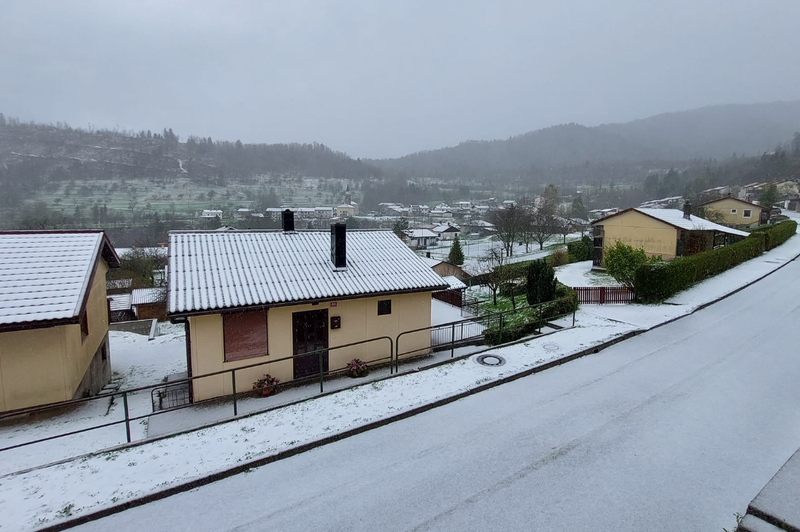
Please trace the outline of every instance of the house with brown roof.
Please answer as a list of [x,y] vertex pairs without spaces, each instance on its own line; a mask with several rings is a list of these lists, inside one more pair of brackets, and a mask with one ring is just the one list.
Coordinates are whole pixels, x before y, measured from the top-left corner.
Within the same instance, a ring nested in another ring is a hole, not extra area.
[[119,267],[119,258],[103,231],[64,232],[60,231],[0,232],[0,411],[8,411],[79,398],[96,393],[110,381],[111,373],[108,333],[109,312],[106,296],[106,274],[110,268]]
[[686,203],[683,211],[676,209],[631,208],[592,222],[594,241],[593,266],[598,267],[602,265],[605,250],[619,241],[632,247],[644,249],[648,256],[660,256],[666,260],[681,256],[687,256],[732,243],[746,237],[749,233],[721,225],[690,214],[690,205]]
[[[332,224],[330,233],[321,231],[295,231],[292,213],[284,213],[284,231],[170,232],[168,279],[168,318],[186,324],[188,371],[191,377],[262,363],[271,363],[236,371],[236,392],[250,391],[253,382],[266,372],[284,382],[342,369],[355,357],[367,362],[391,359],[391,343],[385,340],[341,347],[381,337],[396,338],[399,333],[431,326],[431,292],[448,288],[448,284],[391,231],[346,231],[345,224]],[[228,374],[193,380],[190,395],[196,401],[232,394],[233,384]],[[430,333],[424,330],[404,337],[403,352],[426,353],[430,348]]]
[[753,228],[768,223],[771,210],[729,195],[728,196],[705,202],[699,206],[704,209],[706,218],[709,218],[721,224],[733,227],[744,228]]

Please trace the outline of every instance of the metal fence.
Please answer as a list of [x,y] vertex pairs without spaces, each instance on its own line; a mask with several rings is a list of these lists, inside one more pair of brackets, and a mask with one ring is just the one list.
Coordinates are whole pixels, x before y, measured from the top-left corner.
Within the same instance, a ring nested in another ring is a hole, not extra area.
[[[502,332],[510,323],[509,315],[561,302],[552,302],[486,315],[400,333],[393,339],[388,335],[307,353],[285,357],[222,371],[179,379],[166,383],[146,386],[90,397],[17,410],[0,414],[0,421],[20,416],[54,411],[95,401],[120,399],[123,406],[123,419],[116,420],[0,448],[1,452],[114,426],[124,426],[126,442],[132,442],[131,424],[155,416],[213,401],[231,400],[233,418],[239,415],[239,402],[243,397],[252,395],[252,391],[237,391],[237,373],[261,366],[268,370],[272,364],[293,361],[300,357],[318,357],[320,371],[316,374],[277,385],[277,389],[313,382],[319,382],[320,393],[324,393],[324,382],[326,378],[343,374],[347,371],[346,367],[325,370],[323,357],[333,351],[376,342],[388,342],[388,355],[370,359],[369,366],[389,364],[390,373],[399,372],[400,357],[409,358],[434,351],[450,348],[452,358],[456,347],[483,343],[486,329],[498,329],[502,340]],[[191,402],[191,392],[195,382],[216,377],[228,379],[232,393],[197,402]],[[153,412],[143,415],[131,416],[127,397],[138,393],[149,393],[153,404]],[[430,334],[430,342],[422,341],[423,347],[411,349],[406,352],[400,350],[401,338],[407,345],[410,335],[424,333]],[[257,413],[269,409],[265,408],[247,413]],[[572,312],[574,324],[574,308]]]
[[[123,419],[113,421],[0,448],[1,452],[108,427],[124,425],[127,443],[131,443],[131,424],[154,415],[159,415],[211,401],[226,399],[232,399],[233,418],[238,416],[238,403],[241,398],[252,394],[252,391],[237,391],[236,378],[237,373],[257,367],[268,367],[273,364],[290,361],[303,357],[318,357],[320,370],[318,374],[293,380],[278,386],[278,388],[319,381],[320,393],[324,393],[324,379],[329,376],[346,373],[346,367],[324,370],[323,357],[332,351],[375,342],[389,341],[388,356],[373,358],[369,365],[389,364],[391,372],[395,371],[392,365],[394,350],[394,341],[389,335],[370,339],[316,351],[267,361],[222,371],[179,379],[167,384],[150,385],[117,392],[12,411],[0,414],[0,421],[23,415],[49,412],[94,401],[121,398],[123,406]],[[167,397],[167,391],[184,387],[188,394],[194,382],[218,376],[228,377],[231,387],[232,393],[215,397],[209,400],[178,405],[172,408],[159,410],[140,416],[131,416],[128,403],[129,395],[143,392],[151,394],[151,400],[155,402],[159,396]]]

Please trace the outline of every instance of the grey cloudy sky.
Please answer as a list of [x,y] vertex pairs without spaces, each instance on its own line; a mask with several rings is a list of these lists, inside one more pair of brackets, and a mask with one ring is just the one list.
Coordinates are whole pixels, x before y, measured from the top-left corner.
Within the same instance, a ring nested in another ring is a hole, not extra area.
[[800,99],[800,62],[797,31],[800,19],[800,0],[566,0],[562,1],[370,0],[203,1],[199,0],[76,1],[0,0],[0,112],[23,119],[86,126],[160,130],[170,126],[184,139],[190,134],[250,142],[321,142],[356,157],[386,157],[455,144],[463,140],[501,138],[558,123],[577,122],[589,125],[642,118],[657,113],[723,103],[745,103]]

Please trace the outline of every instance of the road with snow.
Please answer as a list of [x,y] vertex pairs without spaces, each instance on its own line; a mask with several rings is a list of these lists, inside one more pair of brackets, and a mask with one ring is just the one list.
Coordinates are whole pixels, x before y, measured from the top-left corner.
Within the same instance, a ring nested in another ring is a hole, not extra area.
[[796,330],[800,317],[800,261],[795,261],[766,279],[709,308],[599,353],[396,423],[195,490],[84,525],[79,530],[305,531],[312,530],[416,531],[435,530],[652,531],[656,530],[715,531],[735,527],[734,512],[744,513],[747,504],[800,445],[800,358]]

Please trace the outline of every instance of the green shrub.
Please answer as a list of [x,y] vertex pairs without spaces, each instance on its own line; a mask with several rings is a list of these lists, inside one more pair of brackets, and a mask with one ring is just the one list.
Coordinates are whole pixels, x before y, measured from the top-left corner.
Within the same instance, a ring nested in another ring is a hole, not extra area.
[[526,285],[527,289],[526,294],[527,301],[529,305],[533,305],[553,300],[555,296],[557,282],[553,268],[542,260],[535,260],[528,266],[526,278]]
[[569,263],[568,253],[562,249],[558,249],[551,254],[549,256],[548,264],[552,267],[556,267],[564,265]]
[[569,242],[567,245],[567,252],[571,263],[572,262],[579,262],[589,260],[592,258],[593,244],[592,240],[587,236],[583,236],[581,240]]
[[610,247],[606,250],[603,262],[604,266],[609,274],[616,280],[626,286],[632,288],[635,286],[635,273],[637,269],[645,264],[658,262],[662,259],[659,257],[648,257],[643,248],[636,249],[620,241],[616,241],[614,245]]
[[797,229],[797,222],[791,220],[787,220],[772,226],[768,226],[760,227],[751,231],[751,234],[765,234],[765,250],[771,250],[783,243],[796,233]]
[[516,340],[529,335],[541,329],[551,319],[568,314],[577,309],[578,301],[576,291],[559,283],[556,292],[559,298],[536,307],[534,314],[523,322],[512,325],[505,325],[501,328],[499,324],[488,328],[484,331],[484,340],[487,345],[495,345]]
[[648,303],[662,301],[700,281],[718,274],[746,261],[762,254],[765,248],[765,234],[755,233],[734,244],[687,257],[680,257],[668,262],[658,262],[641,266],[635,272],[636,297],[640,301]]

